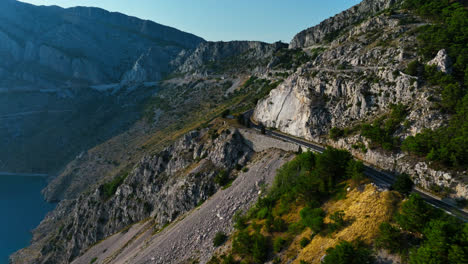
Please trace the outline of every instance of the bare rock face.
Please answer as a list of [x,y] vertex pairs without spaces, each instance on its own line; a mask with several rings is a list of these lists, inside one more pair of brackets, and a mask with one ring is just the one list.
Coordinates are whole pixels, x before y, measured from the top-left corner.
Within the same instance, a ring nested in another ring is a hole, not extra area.
[[[406,127],[402,125],[393,136],[402,140],[407,136],[416,134],[425,129],[437,129],[446,123],[447,116],[431,106],[431,99],[441,96],[429,87],[422,86],[416,77],[406,75],[403,70],[409,62],[417,58],[416,50],[410,45],[416,40],[414,34],[409,33],[411,29],[417,28],[421,24],[404,25],[398,21],[409,14],[388,15],[383,14],[371,17],[359,24],[346,29],[340,36],[335,37],[331,43],[311,47],[311,51],[319,50],[319,54],[313,61],[306,63],[256,105],[253,118],[267,127],[271,127],[292,135],[333,146],[350,150],[356,156],[378,167],[398,173],[406,173],[411,174],[417,184],[427,189],[436,186],[449,188],[455,191],[452,195],[456,197],[468,197],[468,188],[461,177],[456,173],[431,169],[426,162],[414,160],[403,153],[384,152],[378,149],[369,149],[369,141],[363,137],[346,138],[335,142],[329,139],[328,134],[331,127],[351,128],[364,122],[371,122],[386,113],[390,113],[390,105],[400,103],[408,106],[408,114],[405,121]],[[319,42],[335,17],[310,30],[309,35],[299,35],[292,43],[292,47],[306,47]],[[450,61],[443,49],[434,60],[429,63],[436,65],[441,71],[450,72]],[[394,2],[386,1],[373,1],[375,5],[367,6],[372,10],[382,8]],[[355,7],[339,15],[340,22],[346,14],[350,14],[359,8],[363,8],[371,1],[364,1],[361,6]],[[364,153],[351,147],[356,144],[365,144],[368,150]]]
[[450,57],[449,57],[447,52],[444,48],[437,53],[437,54],[435,58],[427,63],[429,65],[435,65],[439,71],[450,74],[452,70],[451,68],[452,64]]
[[[352,126],[355,122],[364,120],[387,111],[392,103],[408,104],[423,96],[416,78],[402,73],[399,69],[405,65],[405,60],[396,63],[401,56],[402,50],[412,50],[408,45],[414,40],[414,36],[403,34],[411,28],[398,26],[398,18],[383,16],[377,16],[369,19],[349,30],[349,32],[336,40],[314,60],[304,65],[291,75],[265,98],[259,101],[253,115],[255,119],[269,127],[273,127],[290,134],[313,140],[317,140],[328,132],[331,127],[345,127]],[[395,39],[398,45],[387,46],[375,45],[378,41]],[[410,58],[416,56],[410,52],[406,56]]]
[[399,1],[400,0],[364,0],[359,4],[335,16],[323,21],[318,25],[305,30],[299,33],[294,37],[289,46],[291,48],[305,48],[322,42],[325,38],[331,34],[336,34],[340,31],[369,16],[387,8]]
[[[244,166],[254,152],[244,141],[239,132],[231,132],[227,130],[215,139],[211,139],[206,130],[189,132],[175,143],[156,155],[145,157],[135,166],[112,196],[108,197],[104,184],[90,193],[83,193],[77,199],[61,201],[57,207],[41,224],[37,229],[31,246],[18,252],[12,257],[13,263],[68,263],[81,254],[90,246],[124,228],[141,220],[151,217],[157,223],[155,228],[160,228],[176,219],[180,215],[192,209],[210,197],[220,187],[213,178],[222,170],[229,172],[239,165]],[[30,250],[39,249],[38,255],[31,255]]]

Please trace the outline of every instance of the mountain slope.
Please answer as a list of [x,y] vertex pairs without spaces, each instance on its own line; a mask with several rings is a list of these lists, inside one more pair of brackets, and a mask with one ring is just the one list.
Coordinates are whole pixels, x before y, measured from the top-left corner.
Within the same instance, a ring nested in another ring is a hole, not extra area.
[[117,13],[111,13],[101,9],[80,7],[66,9],[55,7],[35,6],[12,0],[1,0],[0,5],[0,99],[2,103],[0,110],[2,140],[0,146],[4,150],[0,155],[0,170],[5,171],[55,173],[79,153],[124,131],[140,117],[141,105],[145,99],[153,94],[158,81],[172,70],[171,61],[175,59],[181,51],[193,49],[204,40],[196,36],[165,26]]
[[[79,155],[44,191],[49,200],[61,200],[57,208],[34,231],[33,244],[12,256],[13,263],[90,263],[114,263],[120,261],[130,263],[207,262],[215,250],[211,243],[217,230],[231,231],[233,217],[236,209],[245,207],[264,192],[265,183],[272,183],[272,170],[289,159],[290,154],[270,149],[276,147],[288,152],[298,152],[298,147],[239,127],[246,124],[241,113],[253,109],[253,118],[264,126],[295,136],[348,150],[344,151],[331,149],[325,154],[315,156],[306,152],[277,174],[283,177],[276,185],[280,192],[271,199],[263,197],[250,212],[249,224],[238,221],[246,247],[240,249],[236,256],[256,261],[267,260],[288,263],[297,257],[299,237],[282,237],[287,230],[295,235],[302,231],[299,219],[301,206],[316,207],[331,197],[339,200],[350,194],[350,200],[329,204],[329,210],[344,210],[355,218],[345,219],[350,228],[337,232],[339,238],[354,239],[372,223],[365,242],[372,243],[380,221],[390,221],[400,196],[368,186],[362,191],[360,181],[365,176],[352,177],[357,190],[347,191],[346,180],[359,171],[359,163],[352,160],[352,155],[396,174],[406,171],[421,188],[452,192],[442,194],[457,198],[467,198],[468,194],[464,168],[442,166],[401,150],[401,141],[428,128],[436,130],[448,126],[455,113],[440,108],[437,103],[445,100],[440,86],[428,81],[426,70],[444,80],[451,80],[442,70],[451,69],[449,56],[454,52],[440,51],[435,59],[423,57],[414,43],[419,43],[422,30],[431,25],[431,21],[401,5],[401,1],[367,1],[299,35],[315,34],[287,50],[282,43],[268,44],[257,42],[202,42],[192,51],[182,51],[170,64],[175,70],[161,82],[144,106],[144,118],[123,133]],[[300,253],[307,260],[318,261],[327,248],[313,249],[309,248]],[[312,244],[335,245],[337,241],[319,235]],[[332,216],[331,212],[319,212],[319,217],[327,217],[327,225],[340,218],[340,214]],[[144,76],[137,63],[134,72],[123,79],[132,80],[134,76]],[[138,92],[146,91],[140,88],[120,91],[122,96]],[[292,238],[296,239],[286,254],[281,252]],[[371,206],[375,198],[379,199],[382,210]],[[227,253],[235,241],[218,251]],[[270,246],[263,233],[276,240]],[[295,196],[283,191],[290,187]],[[196,242],[187,235],[197,236]]]
[[[273,80],[263,81],[251,87],[243,85],[249,78],[250,71],[256,69],[261,72],[266,68],[269,59],[279,48],[285,48],[286,44],[276,44],[272,45],[259,42],[204,42],[192,52],[183,53],[173,62],[173,66],[179,69],[158,84],[158,88],[153,94],[148,95],[143,105],[139,110],[143,113],[143,118],[131,126],[123,133],[119,134],[89,150],[85,150],[68,164],[62,172],[50,182],[43,192],[47,200],[52,201],[75,198],[83,191],[93,187],[100,182],[111,178],[120,171],[128,169],[135,165],[146,153],[160,151],[172,141],[191,130],[209,121],[228,108],[241,110],[245,111],[253,107],[256,102],[274,87],[279,78]],[[201,56],[199,50],[209,53],[217,54],[211,60],[203,61],[207,56]],[[196,63],[203,63],[195,72],[183,72],[184,67],[196,68]],[[222,69],[212,73],[211,66],[218,64],[226,66]],[[221,54],[216,51],[220,48],[227,52]],[[231,64],[233,60],[240,63]],[[242,63],[248,59],[250,63]]]
[[[451,60],[443,49],[436,58],[424,58],[415,44],[420,41],[420,33],[431,21],[416,15],[401,6],[401,2],[384,12],[378,13],[361,22],[343,30],[330,41],[323,40],[308,49],[316,58],[301,67],[267,97],[258,103],[254,113],[254,119],[268,127],[273,127],[285,133],[317,142],[350,150],[356,156],[385,170],[411,174],[418,185],[429,190],[435,190],[453,198],[466,198],[468,194],[466,180],[466,151],[458,151],[459,168],[443,166],[416,157],[411,153],[401,151],[400,146],[406,137],[428,130],[437,130],[449,126],[450,113],[440,106],[447,98],[441,90],[446,89],[418,72],[424,68],[421,63],[418,70],[412,72],[411,67],[420,62],[426,63],[426,74],[436,74],[437,68],[444,69],[450,65],[446,62]],[[321,33],[323,25],[328,31],[333,30],[332,18],[311,31]],[[444,78],[445,73],[440,72],[437,78]],[[458,144],[466,146],[462,137]],[[346,16],[349,10],[336,17]],[[461,100],[463,93],[453,100]],[[394,1],[387,1],[386,7]],[[450,191],[444,193],[443,188]]]
[[[120,81],[125,72],[131,70],[139,58],[143,56],[149,56],[151,60],[159,62],[151,66],[147,81],[154,81],[160,78],[161,74],[169,71],[169,62],[183,49],[194,49],[203,39],[187,33],[149,21],[143,20],[117,13],[113,13],[97,8],[80,7],[65,9],[54,7],[35,6],[10,0],[0,2],[1,37],[0,42],[2,47],[1,52],[5,59],[1,61],[3,76],[13,76],[13,82],[22,81],[33,84],[35,89],[42,87],[46,89],[51,89],[55,86],[65,86],[71,81],[73,85],[116,83]],[[7,78],[2,78],[2,86],[14,86],[18,83],[10,84]]]

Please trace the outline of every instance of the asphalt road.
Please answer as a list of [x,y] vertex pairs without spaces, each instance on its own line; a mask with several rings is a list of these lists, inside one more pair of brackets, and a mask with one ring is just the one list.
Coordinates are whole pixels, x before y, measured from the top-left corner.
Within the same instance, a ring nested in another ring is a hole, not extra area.
[[[414,187],[413,192],[418,194],[429,204],[435,207],[443,210],[449,214],[454,216],[463,221],[468,223],[468,213],[451,204],[440,199],[424,191]],[[370,165],[365,163],[365,167],[364,174],[379,186],[388,188],[395,182],[395,175],[384,172]],[[295,143],[306,148],[310,149],[315,152],[322,153],[325,149],[325,147],[317,144],[280,133],[266,129],[264,131],[266,135],[281,139],[286,141]],[[244,115],[250,124],[250,128],[260,131],[262,130],[261,126],[256,124],[251,121],[251,117],[253,110],[244,113]]]

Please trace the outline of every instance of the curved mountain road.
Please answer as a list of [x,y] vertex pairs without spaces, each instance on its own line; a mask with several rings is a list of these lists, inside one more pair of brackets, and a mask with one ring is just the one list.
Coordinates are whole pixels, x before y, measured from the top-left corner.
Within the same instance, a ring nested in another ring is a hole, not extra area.
[[[430,205],[443,210],[449,214],[465,222],[468,222],[468,212],[459,208],[454,205],[444,201],[437,197],[418,188],[414,188],[412,192],[418,194]],[[394,175],[390,174],[372,166],[372,164],[364,163],[365,167],[364,174],[379,186],[388,188],[394,183],[395,179]],[[300,146],[310,149],[315,152],[321,153],[327,148],[318,144],[301,139],[300,139],[281,133],[276,132],[271,130],[265,129],[265,134],[272,137],[280,139],[297,144]],[[259,131],[263,130],[260,126],[254,123],[251,118],[253,110],[249,110],[243,114],[250,124],[250,128]]]

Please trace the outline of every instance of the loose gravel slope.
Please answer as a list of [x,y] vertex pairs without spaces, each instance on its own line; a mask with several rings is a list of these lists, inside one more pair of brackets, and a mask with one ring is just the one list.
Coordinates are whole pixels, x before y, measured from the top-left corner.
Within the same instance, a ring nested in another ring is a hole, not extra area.
[[213,238],[219,230],[229,234],[232,229],[232,218],[236,211],[245,210],[256,201],[263,184],[272,184],[277,169],[292,158],[292,154],[277,150],[269,150],[256,155],[249,165],[249,170],[239,175],[229,188],[219,191],[199,207],[190,212],[157,234],[153,235],[153,228],[151,228],[151,220],[133,226],[128,231],[117,234],[96,245],[79,258],[75,260],[72,264],[88,264],[96,257],[95,263],[116,263],[121,264],[128,263],[132,264],[141,263],[180,263],[191,258],[196,259],[201,263],[207,263],[215,249],[212,244]]

